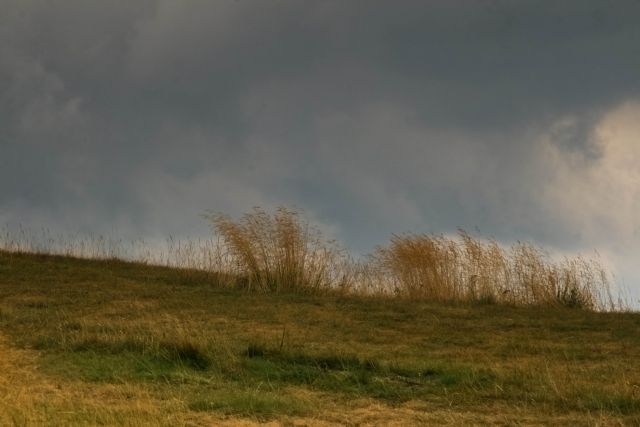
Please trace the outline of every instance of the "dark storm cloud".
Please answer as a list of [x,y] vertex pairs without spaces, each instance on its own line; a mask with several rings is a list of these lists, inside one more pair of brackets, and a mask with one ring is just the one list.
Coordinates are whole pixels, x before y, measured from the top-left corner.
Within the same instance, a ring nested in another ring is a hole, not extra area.
[[[589,248],[613,238],[627,249],[636,226],[636,195],[624,181],[630,176],[612,171],[630,167],[619,159],[632,152],[627,143],[605,143],[599,129],[628,123],[640,94],[640,2],[630,1],[471,1],[449,2],[423,1],[135,1],[125,2],[4,0],[0,7],[0,220],[100,232],[117,228],[133,235],[162,235],[206,232],[198,214],[209,208],[236,214],[254,205],[296,204],[306,209],[356,249],[365,249],[402,230],[449,232],[461,225],[506,239],[529,238],[563,249]],[[598,199],[623,186],[628,193],[612,202],[617,214],[600,210]]]

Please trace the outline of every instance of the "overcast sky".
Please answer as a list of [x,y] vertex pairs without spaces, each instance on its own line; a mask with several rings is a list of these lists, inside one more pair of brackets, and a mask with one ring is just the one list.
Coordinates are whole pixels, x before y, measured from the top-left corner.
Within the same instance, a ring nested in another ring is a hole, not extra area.
[[558,251],[601,251],[611,257],[629,285],[639,289],[640,213],[640,1],[413,1],[143,0],[116,2],[77,0],[44,1],[0,0],[0,223],[46,226],[59,232],[110,233],[139,237],[200,235],[209,231],[200,214],[208,209],[237,215],[254,206],[297,205],[357,253],[371,249],[395,232],[450,232],[461,226],[507,242],[526,238]]

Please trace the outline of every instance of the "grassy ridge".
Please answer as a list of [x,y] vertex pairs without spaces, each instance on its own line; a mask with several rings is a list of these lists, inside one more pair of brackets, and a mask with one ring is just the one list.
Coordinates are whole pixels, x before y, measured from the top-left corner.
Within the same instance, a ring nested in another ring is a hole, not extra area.
[[319,424],[380,423],[393,418],[403,425],[421,423],[475,424],[640,425],[640,315],[633,313],[602,313],[559,307],[523,307],[475,304],[437,304],[422,300],[326,295],[248,293],[223,286],[217,274],[113,261],[102,261],[0,252],[0,350],[0,366],[0,424],[53,423],[147,425],[206,425],[248,419]]
[[218,283],[259,293],[342,294],[405,298],[444,302],[550,306],[561,306],[603,311],[627,310],[628,302],[597,254],[589,258],[576,253],[553,257],[547,250],[528,242],[516,242],[509,245],[470,234],[461,229],[454,235],[408,233],[392,236],[387,244],[379,245],[366,256],[356,259],[335,240],[329,239],[298,210],[281,207],[270,213],[257,207],[238,218],[212,213],[203,216],[212,224],[212,237],[182,240],[169,237],[163,244],[101,236],[56,235],[45,229],[38,231],[20,227],[15,231],[7,227],[0,229],[0,251],[51,254],[91,259],[124,259],[141,263],[216,273]]

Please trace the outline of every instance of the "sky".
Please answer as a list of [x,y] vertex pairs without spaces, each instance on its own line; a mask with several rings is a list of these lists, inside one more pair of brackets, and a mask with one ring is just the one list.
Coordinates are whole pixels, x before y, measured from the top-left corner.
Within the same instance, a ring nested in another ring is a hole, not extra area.
[[599,251],[622,281],[640,297],[640,137],[640,2],[628,0],[505,1],[353,0],[292,1],[282,0],[132,0],[118,3],[94,0],[0,0],[0,224],[46,227],[59,232],[109,233],[138,238],[206,235],[210,229],[201,216],[206,210],[238,215],[254,207],[296,206],[357,254],[386,242],[392,233],[415,232],[451,233],[460,227],[506,242],[529,240],[560,253]]

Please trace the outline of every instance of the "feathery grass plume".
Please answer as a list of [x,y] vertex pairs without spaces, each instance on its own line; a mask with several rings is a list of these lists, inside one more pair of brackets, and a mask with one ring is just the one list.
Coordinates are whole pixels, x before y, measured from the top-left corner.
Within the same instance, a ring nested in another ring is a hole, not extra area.
[[457,238],[440,235],[419,234],[393,235],[388,246],[379,246],[370,257],[372,263],[382,275],[380,279],[392,284],[394,292],[400,296],[441,301],[472,301],[490,303],[558,305],[591,309],[615,309],[607,272],[597,260],[582,257],[566,258],[559,262],[552,259],[547,252],[529,243],[519,242],[506,249],[493,239],[481,240],[472,236],[464,230],[459,230]]
[[299,211],[282,207],[277,208],[274,215],[270,215],[261,208],[257,207],[237,221],[224,214],[209,213],[204,216],[210,220],[215,232],[222,237],[223,243],[236,267],[235,273],[246,280],[246,286],[250,289],[265,291],[317,292],[332,289],[344,289],[350,286],[351,276],[344,267],[349,263],[346,254],[334,241],[325,239],[319,229],[310,225]]

